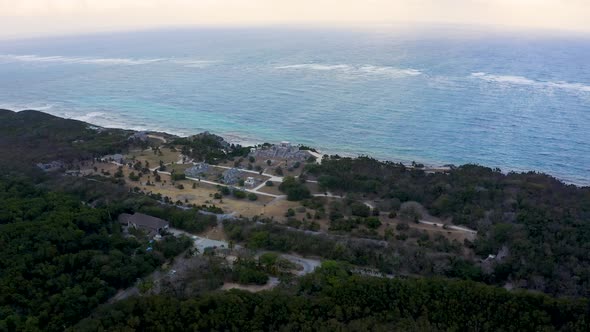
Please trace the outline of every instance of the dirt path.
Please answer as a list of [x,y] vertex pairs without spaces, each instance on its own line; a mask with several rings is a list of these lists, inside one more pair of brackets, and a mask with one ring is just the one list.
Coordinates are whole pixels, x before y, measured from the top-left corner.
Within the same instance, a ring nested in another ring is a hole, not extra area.
[[292,254],[280,254],[280,258],[281,257],[295,264],[302,266],[304,268],[301,270],[296,272],[297,276],[302,276],[314,272],[315,269],[321,265],[321,261],[316,259],[306,258],[298,255]]
[[[477,231],[470,229],[466,227],[451,225],[446,224],[447,229],[450,229],[471,234],[473,235],[477,235]],[[420,223],[438,227],[443,227],[446,225],[442,223],[440,223],[432,222],[424,220],[419,220]]]
[[[187,180],[193,181],[199,183],[204,183],[213,185],[217,186],[230,187],[234,187],[229,185],[207,180],[189,177],[186,177]],[[259,195],[271,197],[276,198],[282,196],[258,191],[259,188],[263,188],[260,186],[254,189],[243,189],[244,191],[252,193]],[[160,174],[163,174],[171,176],[171,172],[161,171],[156,171]]]
[[247,291],[252,292],[258,292],[266,290],[269,290],[277,286],[280,282],[278,278],[274,277],[270,277],[267,283],[263,285],[244,285],[236,283],[224,283],[224,284],[221,289],[223,290],[238,289]]

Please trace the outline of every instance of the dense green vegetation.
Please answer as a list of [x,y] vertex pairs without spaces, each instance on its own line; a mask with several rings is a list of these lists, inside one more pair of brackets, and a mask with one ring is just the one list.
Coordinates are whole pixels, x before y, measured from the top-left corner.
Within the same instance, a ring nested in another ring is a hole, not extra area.
[[[284,252],[294,252],[304,255],[317,256],[349,263],[357,266],[374,268],[383,273],[399,275],[445,276],[471,280],[493,282],[493,280],[485,279],[481,270],[471,262],[458,257],[462,248],[460,244],[451,242],[442,236],[434,239],[418,239],[423,241],[422,245],[409,245],[402,241],[393,238],[388,241],[384,241],[323,234],[311,234],[301,231],[290,230],[282,226],[271,224],[257,224],[243,219],[224,222],[224,229],[232,241],[245,243],[249,249],[263,249]],[[419,233],[411,236],[423,237],[425,233]]]
[[305,277],[291,289],[253,294],[239,291],[217,293],[184,300],[159,296],[131,299],[100,310],[96,315],[81,322],[75,327],[75,331],[118,330],[167,331],[186,330],[280,331],[336,331],[340,330],[363,331],[588,331],[588,301],[558,300],[542,295],[509,292],[502,289],[469,282],[449,281],[437,279],[389,279],[354,276],[341,266],[327,261],[317,272]]
[[171,206],[153,205],[145,205],[138,210],[149,215],[161,218],[169,221],[172,227],[184,230],[191,233],[199,233],[204,231],[211,227],[217,225],[217,219],[215,215],[210,215],[200,214],[197,209],[182,210]]
[[206,132],[184,138],[177,138],[170,143],[173,145],[182,146],[182,154],[190,157],[196,160],[203,161],[213,164],[236,157],[241,157],[246,156],[250,151],[249,147],[243,147],[239,145],[226,143],[222,137]]
[[278,188],[287,195],[287,199],[291,201],[298,201],[312,197],[309,189],[303,184],[305,183],[291,176],[288,176],[283,179],[283,181]]
[[262,270],[260,265],[256,261],[252,259],[238,259],[234,265],[232,271],[231,276],[231,280],[238,283],[246,285],[250,284],[263,285],[267,283],[268,279],[268,275]]
[[[116,179],[71,177],[42,172],[34,166],[37,162],[63,161],[66,168],[74,167],[70,162],[127,150],[132,144],[142,147],[147,143],[128,139],[132,131],[97,128],[78,121],[61,119],[32,110],[18,113],[0,110],[0,171],[0,241],[0,331],[37,330],[187,330],[379,330],[396,331],[451,330],[588,331],[590,312],[587,300],[557,299],[534,293],[510,292],[474,281],[500,286],[506,285],[574,298],[590,296],[590,188],[570,187],[546,175],[531,173],[508,173],[473,165],[462,166],[445,173],[430,173],[368,158],[325,158],[321,164],[307,164],[302,178],[287,177],[278,188],[303,206],[286,211],[287,226],[274,224],[271,220],[227,220],[223,226],[231,241],[247,248],[299,253],[342,262],[325,264],[321,270],[296,282],[286,274],[294,267],[272,254],[241,257],[232,268],[221,257],[183,255],[183,259],[200,261],[181,280],[171,277],[161,286],[161,296],[145,296],[102,308],[94,315],[71,327],[116,293],[185,250],[192,242],[187,238],[164,237],[161,241],[149,244],[139,231],[136,238],[123,236],[116,218],[121,213],[142,212],[171,221],[171,226],[197,234],[217,224],[215,216],[201,214],[198,210],[221,212],[217,206],[175,208],[168,197],[132,192],[122,185],[122,175]],[[248,148],[228,144],[217,136],[205,133],[174,141],[186,155],[213,163],[247,155]],[[417,201],[435,216],[479,230],[477,241],[460,243],[410,227],[423,216],[410,201]],[[270,274],[287,281],[274,291],[252,294],[235,291],[202,295],[228,281],[250,284],[264,284]],[[342,201],[312,196],[304,183],[306,176],[317,179],[322,189],[345,197]],[[368,273],[377,271],[398,277],[423,276],[427,279],[383,279],[352,276],[350,271]],[[151,175],[148,165],[133,164],[136,176]],[[319,219],[328,219],[331,234],[308,231],[319,230]],[[377,231],[386,216],[403,221]],[[234,190],[233,196],[254,200],[257,196]],[[227,187],[222,187],[218,199],[233,194]],[[297,221],[297,213],[306,213],[306,219]],[[363,203],[375,202],[375,210]],[[497,258],[483,260],[492,253]],[[434,276],[454,279],[428,279]]]
[[357,192],[380,200],[382,211],[395,211],[400,202],[413,201],[420,202],[433,214],[442,218],[452,218],[453,223],[470,226],[480,232],[474,248],[481,257],[498,254],[503,247],[507,255],[493,265],[488,276],[498,282],[510,282],[519,287],[524,287],[558,295],[590,296],[590,201],[590,189],[567,185],[549,176],[535,173],[515,173],[503,174],[498,170],[472,165],[461,166],[446,173],[434,173],[428,174],[421,170],[411,170],[399,164],[378,161],[367,157],[353,158],[330,157],[323,160],[321,164],[307,166],[307,172],[317,177],[322,188],[337,192]]
[[[131,144],[136,143],[128,139],[132,132],[126,130],[98,128],[80,121],[64,119],[36,111],[30,111],[14,112],[6,110],[0,110],[0,153],[3,157],[0,166],[6,166],[14,170],[21,170],[25,168],[30,168],[37,162],[49,162],[59,160],[65,162],[96,157],[111,153],[121,152]],[[11,155],[13,158],[4,158]]]
[[165,258],[173,257],[186,249],[187,241],[178,244],[173,238],[167,239],[154,247],[154,251],[146,252],[146,244],[132,238],[125,238],[121,235],[118,224],[112,220],[107,209],[88,207],[72,196],[41,190],[25,179],[8,179],[0,177],[0,303],[0,331],[33,330],[62,331],[64,327],[75,323],[95,307],[113,295],[117,289],[126,287],[161,264]]

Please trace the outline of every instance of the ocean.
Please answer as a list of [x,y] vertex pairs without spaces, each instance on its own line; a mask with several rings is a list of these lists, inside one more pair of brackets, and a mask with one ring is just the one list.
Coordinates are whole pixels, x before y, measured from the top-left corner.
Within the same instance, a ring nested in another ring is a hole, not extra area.
[[187,135],[207,130],[237,142],[254,143],[288,141],[317,147],[320,151],[345,155],[368,155],[381,159],[408,162],[413,160],[431,165],[475,163],[508,171],[530,170],[548,173],[570,183],[590,186],[590,36],[476,29],[469,27],[434,27],[411,29],[389,26],[377,26],[370,28],[299,28],[277,27],[173,29],[22,40],[0,41],[0,107],[14,110],[35,109],[108,127],[156,130]]

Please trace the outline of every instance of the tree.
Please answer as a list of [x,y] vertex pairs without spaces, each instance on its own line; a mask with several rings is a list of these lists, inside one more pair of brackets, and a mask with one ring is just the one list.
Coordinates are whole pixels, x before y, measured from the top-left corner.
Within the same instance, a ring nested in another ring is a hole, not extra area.
[[219,189],[220,193],[225,196],[227,196],[231,194],[231,191],[229,187],[225,186],[220,186]]
[[371,211],[369,206],[363,203],[359,202],[353,202],[350,206],[352,215],[362,217],[367,217],[369,216]]
[[376,229],[380,227],[381,225],[381,223],[378,217],[367,217],[369,218],[365,218],[365,223],[368,228],[372,229]]
[[309,198],[312,196],[308,188],[303,184],[302,184],[293,177],[291,176],[286,176],[283,180],[278,189],[287,194],[287,199],[291,201],[297,201]]
[[179,173],[172,173],[171,175],[171,179],[174,181],[178,181],[186,179],[186,178],[185,174]]
[[246,192],[242,191],[243,190],[234,189],[232,192],[233,196],[238,199],[241,199],[246,198]]

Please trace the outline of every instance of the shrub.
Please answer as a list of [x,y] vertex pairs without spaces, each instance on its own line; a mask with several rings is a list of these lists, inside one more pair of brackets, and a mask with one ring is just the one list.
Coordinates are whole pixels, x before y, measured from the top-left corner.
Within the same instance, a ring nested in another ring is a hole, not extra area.
[[294,210],[291,208],[289,208],[285,214],[286,217],[290,217],[295,216],[295,210]]
[[279,187],[281,191],[287,194],[287,199],[291,201],[298,201],[304,199],[310,198],[311,194],[308,188],[293,177],[289,176],[284,179],[284,180]]
[[405,231],[409,230],[410,227],[409,226],[407,223],[400,223],[396,225],[396,230],[401,231]]
[[229,188],[225,186],[221,186],[219,190],[222,195],[227,196],[231,194],[231,192]]
[[234,189],[232,193],[235,198],[240,199],[246,198],[246,192],[245,192],[241,190]]
[[380,227],[381,225],[379,218],[375,217],[369,217],[365,219],[365,223],[368,228],[372,229],[376,229]]
[[369,207],[363,203],[359,202],[353,202],[350,206],[352,215],[362,217],[367,217],[369,216],[371,211]]
[[186,178],[185,174],[179,173],[173,173],[172,175],[171,173],[171,178],[173,181],[177,181],[186,179]]
[[400,211],[400,217],[406,221],[412,221],[418,223],[421,218],[422,218],[422,214],[413,206],[404,206]]

